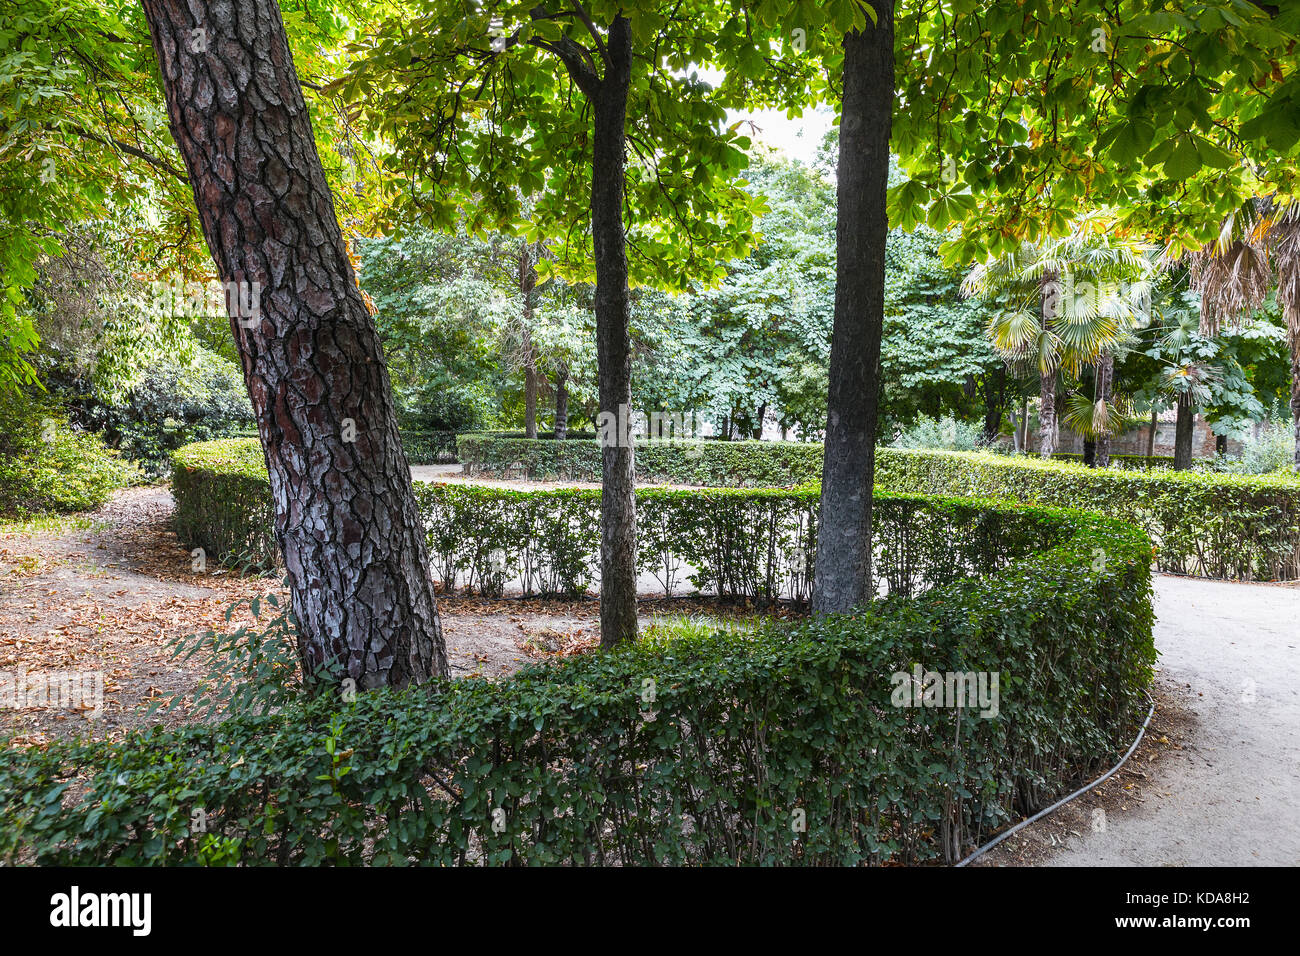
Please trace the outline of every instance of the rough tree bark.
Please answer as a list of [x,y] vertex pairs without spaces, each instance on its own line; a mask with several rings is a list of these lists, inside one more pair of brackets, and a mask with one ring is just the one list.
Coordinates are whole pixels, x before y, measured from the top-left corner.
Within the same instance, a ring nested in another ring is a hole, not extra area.
[[630,316],[626,243],[623,220],[626,112],[632,62],[630,21],[620,15],[613,20],[606,37],[606,73],[593,90],[594,137],[591,209],[596,279],[594,294],[601,416],[612,416],[620,425],[613,430],[617,440],[602,442],[601,644],[608,647],[636,637],[638,630],[636,610],[636,521],[633,441],[621,424],[631,418],[631,353],[629,331]]
[[1174,470],[1189,470],[1192,464],[1195,412],[1190,393],[1185,392],[1178,394],[1174,459],[1173,466]]
[[419,683],[448,671],[419,516],[391,399],[390,385],[375,327],[355,282],[275,0],[242,0],[238,3],[197,0],[142,0],[165,90],[171,130],[185,161],[208,245],[223,283],[260,283],[260,299],[246,286],[252,308],[230,319],[263,445],[275,507],[276,534],[284,555],[304,672],[310,676],[332,667],[336,679],[353,678],[361,688]]
[[[1097,392],[1099,400],[1104,402],[1110,415],[1113,389],[1114,365],[1114,353],[1106,352],[1100,356],[1097,366]],[[1108,427],[1098,435],[1095,456],[1095,465],[1099,468],[1109,468],[1111,460],[1111,448],[1112,436]]]
[[1056,450],[1056,371],[1052,371],[1040,374],[1040,408],[1039,453],[1042,458],[1049,458]]
[[878,22],[845,37],[837,197],[837,265],[822,490],[812,605],[816,613],[844,612],[871,599],[871,525],[875,434],[877,423],[887,223],[885,208],[894,89],[893,0],[872,0]]

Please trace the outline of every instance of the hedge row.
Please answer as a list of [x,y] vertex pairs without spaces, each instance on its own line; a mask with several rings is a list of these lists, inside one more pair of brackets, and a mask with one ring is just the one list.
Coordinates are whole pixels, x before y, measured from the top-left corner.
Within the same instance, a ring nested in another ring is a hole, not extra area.
[[1091,510],[1130,522],[1144,529],[1157,546],[1157,567],[1163,571],[1222,579],[1289,580],[1300,578],[1300,479],[1278,475],[1237,475],[1191,472],[1088,469],[1067,463],[975,453],[884,450],[877,457],[876,488],[903,493],[966,495]]
[[271,567],[279,561],[279,550],[274,531],[274,511],[264,457],[259,440],[255,438],[231,438],[182,446],[172,454],[172,492],[176,503],[171,524],[177,536],[187,547],[203,549],[208,560],[233,566]]
[[[422,430],[408,430],[404,429],[400,432],[403,448],[411,465],[439,464],[457,463],[457,433],[452,431]],[[258,438],[257,430],[253,429],[238,431],[235,437],[246,438]]]
[[[1088,509],[1139,524],[1158,545],[1157,566],[1162,571],[1216,578],[1255,580],[1290,580],[1300,578],[1300,479],[1281,475],[1255,476],[1171,471],[1149,462],[1149,469],[1091,469],[1069,461],[1045,461],[1036,457],[884,448],[877,451],[876,488],[897,492],[1004,498],[1022,502]],[[774,442],[644,441],[636,449],[639,480],[706,485],[795,485],[821,479],[821,445]],[[459,440],[460,457],[469,472],[512,473],[533,478],[600,480],[599,448],[596,442],[558,443],[462,434]]]
[[[788,487],[821,478],[822,446],[797,442],[696,440],[637,440],[635,448],[636,475],[640,482],[727,487]],[[557,442],[552,439],[528,439],[508,433],[461,434],[457,440],[458,456],[468,474],[503,475],[540,479],[597,482],[601,481],[601,448],[594,435]]]
[[[1129,468],[1148,469],[1173,469],[1174,457],[1165,455],[1119,454],[1111,456],[1111,461]],[[1083,463],[1084,455],[1077,453],[1053,453],[1052,459],[1076,463]]]
[[[892,567],[947,568],[921,597],[883,601],[863,615],[639,642],[625,649],[529,668],[506,680],[466,679],[403,692],[372,691],[347,702],[330,696],[219,722],[131,733],[120,741],[5,750],[0,760],[0,860],[44,864],[855,864],[956,859],[1008,820],[1039,808],[1113,761],[1131,740],[1144,709],[1154,661],[1149,542],[1133,527],[1082,512],[886,497],[878,512],[896,550]],[[896,678],[916,669],[989,675],[998,691],[997,716],[982,717],[969,707],[898,705]],[[956,559],[953,546],[980,536],[1005,543],[1001,570],[980,576],[988,552],[972,546]]]

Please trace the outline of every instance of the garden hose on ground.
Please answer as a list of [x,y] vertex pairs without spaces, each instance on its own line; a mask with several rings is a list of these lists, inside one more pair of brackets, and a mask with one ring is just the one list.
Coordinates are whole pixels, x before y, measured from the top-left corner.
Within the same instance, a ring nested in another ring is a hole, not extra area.
[[1099,785],[1116,773],[1126,762],[1136,750],[1144,735],[1150,720],[1154,713],[1155,703],[1153,699],[1147,716],[1134,742],[1121,760],[1105,774],[1001,834],[956,864],[955,867],[963,867],[979,857],[1008,837],[1025,827],[1044,817],[1093,788]]

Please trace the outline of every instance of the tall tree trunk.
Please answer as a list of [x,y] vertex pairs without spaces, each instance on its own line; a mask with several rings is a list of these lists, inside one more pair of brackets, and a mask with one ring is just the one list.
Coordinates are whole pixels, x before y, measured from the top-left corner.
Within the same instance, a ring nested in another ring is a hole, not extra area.
[[602,442],[601,642],[604,647],[635,638],[638,631],[636,601],[636,534],[634,444],[622,423],[631,419],[631,351],[630,347],[628,269],[623,218],[626,107],[631,73],[631,21],[619,15],[611,24],[606,40],[607,60],[605,75],[593,92],[594,127],[592,197],[592,224],[596,281],[594,294],[601,417],[614,416],[616,440]]
[[1044,458],[1049,458],[1056,450],[1057,427],[1056,422],[1056,371],[1040,374],[1040,407],[1039,454]]
[[844,612],[871,599],[872,534],[871,529],[875,433],[877,424],[887,222],[885,204],[894,93],[893,0],[872,0],[878,21],[845,36],[837,197],[837,266],[822,489],[812,605],[816,613]]
[[1294,470],[1300,473],[1300,302],[1292,306],[1297,314],[1287,317],[1292,320],[1289,324],[1288,338],[1291,360],[1291,397],[1290,404],[1293,416],[1294,439],[1295,443],[1294,454]]
[[535,293],[537,276],[533,245],[525,241],[519,255],[518,285],[523,301],[522,317],[523,327],[523,364],[525,376],[525,438],[537,439],[537,420],[538,376],[537,359],[532,338]]
[[1190,470],[1192,462],[1195,410],[1189,392],[1179,393],[1177,400],[1177,413],[1174,464],[1174,470]]
[[569,376],[569,370],[566,363],[560,362],[557,367],[555,390],[555,411],[554,440],[562,441],[567,439],[568,421],[568,396],[567,383]]
[[752,432],[752,436],[754,440],[762,440],[763,425],[767,412],[767,403],[763,403],[758,407],[757,414],[757,422]]
[[1158,427],[1158,411],[1153,407],[1151,412],[1150,425],[1150,432],[1148,437],[1147,458],[1153,457]]
[[983,429],[983,436],[986,443],[991,444],[997,439],[1000,430],[1005,402],[1006,372],[1006,365],[999,364],[995,371],[984,375],[983,391],[985,410]]
[[310,678],[326,667],[364,687],[412,685],[447,673],[446,655],[430,578],[423,531],[398,430],[389,380],[375,327],[355,282],[276,3],[272,0],[223,3],[194,0],[142,0],[166,95],[171,130],[185,161],[208,245],[223,283],[260,283],[258,309],[237,309],[231,323],[262,442],[274,501],[276,533],[285,561],[304,672]]
[[[1111,405],[1113,389],[1114,365],[1114,354],[1106,351],[1100,356],[1097,366],[1097,389],[1098,399],[1105,403],[1108,415],[1108,423],[1113,419]],[[1109,427],[1105,427],[1098,436],[1096,450],[1096,468],[1109,468],[1111,461],[1111,447],[1112,435]]]

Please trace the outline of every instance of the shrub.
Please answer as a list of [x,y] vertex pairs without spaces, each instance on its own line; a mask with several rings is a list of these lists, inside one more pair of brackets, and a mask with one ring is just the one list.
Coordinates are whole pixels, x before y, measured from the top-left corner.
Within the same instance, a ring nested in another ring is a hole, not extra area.
[[1244,440],[1241,453],[1235,456],[1223,455],[1215,459],[1215,467],[1221,471],[1240,474],[1254,474],[1293,473],[1295,460],[1295,430],[1292,422],[1284,420],[1267,421],[1257,432],[1250,432]]
[[[1111,468],[1122,468],[1148,470],[1155,469],[1172,469],[1174,460],[1173,456],[1127,454],[1111,455]],[[1084,461],[1084,455],[1077,453],[1054,453],[1051,457],[1056,460],[1080,464]]]
[[232,436],[252,428],[253,414],[239,366],[211,351],[198,346],[193,363],[185,364],[169,356],[154,361],[124,396],[95,399],[83,404],[79,418],[89,427],[103,433],[105,440],[139,465],[151,477],[164,476],[170,469],[170,453],[185,444]]
[[401,430],[401,441],[409,462],[414,465],[421,464],[453,463],[457,461],[456,433],[452,431],[421,431]]
[[[635,447],[637,479],[642,482],[728,487],[788,487],[821,478],[822,446],[795,442],[694,440],[638,440]],[[497,474],[507,473],[544,480],[560,480],[601,481],[601,448],[594,435],[557,442],[552,439],[529,440],[511,433],[483,433],[458,435],[458,456],[468,473]]]
[[207,559],[234,566],[244,565],[266,569],[277,562],[279,553],[274,531],[274,513],[263,453],[258,439],[233,438],[187,445],[173,453],[172,489],[176,504],[173,519],[173,530],[186,546],[204,549]]
[[[1152,470],[1090,469],[1077,464],[1020,456],[883,449],[877,451],[877,491],[985,497],[1090,510],[1136,523],[1156,542],[1159,570],[1216,578],[1279,580],[1300,579],[1300,480],[1282,475],[1260,477]],[[495,594],[510,577],[520,577],[529,593],[579,593],[591,579],[593,568],[574,557],[573,549],[594,551],[596,491],[572,492],[564,513],[547,519],[545,499],[528,492],[455,486],[435,493],[422,484],[416,486],[430,532],[431,559],[439,579]],[[763,495],[732,499],[695,494],[678,500],[668,488],[638,491],[640,568],[669,586],[684,564],[694,564],[701,584],[726,596],[767,598],[780,574],[769,557],[770,547],[757,502],[782,500],[776,489],[752,489]],[[820,474],[821,446],[768,442],[697,442],[697,446],[739,446],[749,474]],[[238,500],[234,492],[213,498],[217,526],[246,529],[230,547],[234,556],[245,550],[273,560],[276,550],[261,552],[257,541],[273,541],[268,529],[258,538],[251,527],[270,528],[264,472],[260,499]],[[542,447],[575,446],[574,461],[599,450],[595,442],[548,442],[509,438],[492,444],[494,460],[509,460],[502,448],[533,456]],[[687,442],[644,442],[666,460],[670,455],[692,468]],[[795,489],[786,498],[793,510],[815,516],[816,491]],[[807,584],[792,572],[785,580],[786,593],[804,597]],[[534,555],[533,550],[548,540],[555,541],[556,555]],[[580,533],[562,522],[573,519],[579,509],[587,530]],[[719,518],[725,510],[752,518],[753,525]],[[519,502],[517,520],[493,502]],[[709,550],[733,556],[735,561],[715,566]],[[438,502],[449,502],[464,510],[451,518]],[[195,515],[205,508],[205,498],[186,502]],[[724,457],[712,460],[714,477],[722,478]],[[473,436],[461,435],[461,448],[479,448]],[[260,453],[253,442],[250,460],[260,469]],[[177,483],[178,508],[186,487]],[[710,477],[704,466],[695,477]],[[785,557],[794,567],[799,555]]]
[[51,401],[32,398],[24,393],[0,391],[0,514],[19,516],[43,512],[66,512],[90,510],[104,503],[115,489],[128,485],[136,476],[135,470],[123,461],[96,436],[71,428],[63,409]]
[[903,493],[967,495],[1086,509],[1129,521],[1144,529],[1157,546],[1157,566],[1163,571],[1208,577],[1253,580],[1288,580],[1300,577],[1300,479],[1284,476],[1249,476],[1191,472],[1090,469],[1070,463],[984,454],[904,451],[882,451],[877,455],[876,488]]
[[905,430],[891,443],[891,447],[909,449],[977,450],[986,444],[981,425],[959,421],[949,416],[939,419],[922,416],[917,422]]
[[[0,760],[0,860],[46,864],[737,864],[848,864],[952,860],[1010,818],[1038,809],[1122,753],[1142,716],[1153,663],[1149,543],[1135,528],[1079,512],[914,498],[883,498],[879,510],[892,550],[881,553],[887,575],[927,567],[930,589],[915,599],[891,598],[859,616],[657,637],[618,650],[530,668],[500,682],[471,678],[404,691],[369,691],[350,700],[327,696],[211,723],[132,733],[120,741],[6,750]],[[985,719],[965,708],[894,706],[895,680],[918,667],[935,672],[997,672],[998,715]]]

